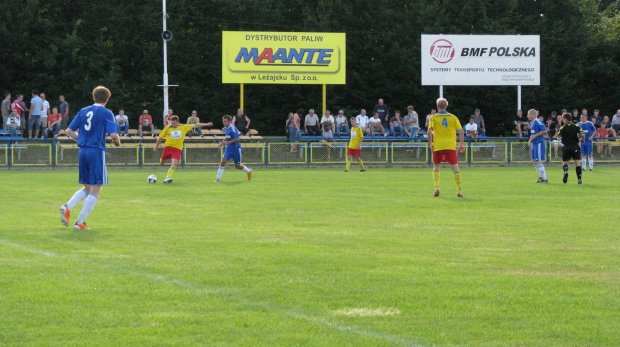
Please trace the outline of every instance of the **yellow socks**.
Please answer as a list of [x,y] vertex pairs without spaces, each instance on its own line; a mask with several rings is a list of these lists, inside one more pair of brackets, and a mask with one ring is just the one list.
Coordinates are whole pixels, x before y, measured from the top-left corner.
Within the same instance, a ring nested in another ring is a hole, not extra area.
[[439,189],[440,177],[440,173],[437,171],[433,171],[432,173],[435,189]]
[[461,193],[461,176],[460,172],[458,172],[454,174],[454,177],[457,189],[457,192]]
[[351,165],[351,161],[347,160],[346,161],[346,168],[347,172],[349,170]]
[[172,167],[168,170],[166,178],[171,178],[173,175],[175,171]]
[[360,168],[363,170],[365,170],[365,168],[362,160],[360,159],[358,163],[359,163]]

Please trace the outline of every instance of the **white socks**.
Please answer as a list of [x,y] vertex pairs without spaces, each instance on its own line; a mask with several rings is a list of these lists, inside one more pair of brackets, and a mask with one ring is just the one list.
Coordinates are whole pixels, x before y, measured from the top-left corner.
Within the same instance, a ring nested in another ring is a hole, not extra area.
[[589,161],[589,165],[590,169],[593,169],[594,160],[592,156],[590,156],[588,160]]
[[547,180],[546,172],[544,166],[545,165],[537,165],[535,167],[539,173],[539,178],[540,176],[543,180]]
[[251,172],[251,169],[250,169],[244,165],[243,164],[242,169],[243,171],[247,173]]
[[84,189],[79,189],[81,190],[76,191],[72,197],[67,204],[66,204],[69,209],[70,210],[78,204],[81,200],[85,199],[88,195]]
[[79,215],[77,221],[76,219],[76,224],[80,224],[84,223],[85,220],[92,211],[94,207],[98,200],[97,196],[90,194],[86,197],[86,198],[84,202],[82,210]]
[[217,173],[217,177],[215,177],[219,180],[221,180],[221,177],[223,173],[225,168],[221,166],[218,169]]

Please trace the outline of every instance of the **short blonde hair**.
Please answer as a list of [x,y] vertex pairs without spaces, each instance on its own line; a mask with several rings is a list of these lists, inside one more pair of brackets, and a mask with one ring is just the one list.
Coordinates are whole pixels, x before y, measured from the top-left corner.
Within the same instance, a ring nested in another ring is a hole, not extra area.
[[227,120],[228,122],[232,122],[232,116],[228,115],[224,115],[222,118],[223,120]]
[[109,89],[103,86],[97,86],[93,91],[92,93],[95,103],[98,103],[102,104],[107,103],[110,97],[111,97],[111,93]]
[[448,105],[448,101],[444,98],[438,98],[436,102],[438,108],[446,110],[444,109],[446,109]]

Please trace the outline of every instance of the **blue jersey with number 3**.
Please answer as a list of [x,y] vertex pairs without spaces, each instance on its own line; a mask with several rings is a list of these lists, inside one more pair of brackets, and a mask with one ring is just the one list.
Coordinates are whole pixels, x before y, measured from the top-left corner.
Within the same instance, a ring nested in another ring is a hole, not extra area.
[[105,140],[107,134],[117,133],[117,127],[112,113],[100,104],[96,104],[86,107],[80,110],[69,126],[72,131],[78,131],[78,138],[77,143],[80,148],[97,148],[106,151]]

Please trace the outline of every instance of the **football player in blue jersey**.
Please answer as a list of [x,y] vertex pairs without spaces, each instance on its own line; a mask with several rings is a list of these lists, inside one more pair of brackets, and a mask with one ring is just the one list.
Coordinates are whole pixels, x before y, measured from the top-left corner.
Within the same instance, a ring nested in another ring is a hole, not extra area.
[[83,189],[78,190],[67,203],[60,207],[61,221],[65,226],[69,226],[70,210],[84,199],[84,203],[82,209],[74,225],[74,229],[91,229],[86,226],[85,221],[97,202],[102,186],[108,184],[106,165],[106,135],[109,134],[115,146],[120,146],[120,140],[113,114],[105,107],[111,95],[110,90],[102,86],[97,86],[92,93],[95,104],[80,110],[67,129],[67,135],[76,140],[79,148],[78,156],[79,160],[79,183],[83,185]]
[[531,146],[531,158],[534,165],[539,174],[539,178],[535,183],[548,183],[545,168],[543,163],[545,160],[545,144],[544,135],[548,132],[543,122],[538,117],[538,111],[534,109],[529,109],[527,116],[530,122],[530,135],[529,142]]
[[232,118],[229,114],[222,117],[224,127],[222,130],[225,134],[225,138],[219,145],[220,149],[222,147],[226,148],[217,172],[216,180],[213,182],[220,182],[226,165],[229,160],[233,158],[236,168],[242,170],[247,173],[248,180],[251,180],[253,171],[241,163],[242,150],[240,142],[239,133],[238,129],[232,124]]
[[593,157],[593,144],[592,140],[596,134],[596,128],[592,122],[588,121],[587,114],[581,114],[579,125],[583,131],[584,135],[584,139],[581,143],[581,159],[582,170],[586,171],[585,170],[589,164],[589,170],[592,171],[594,162]]

